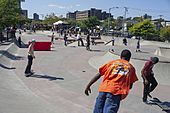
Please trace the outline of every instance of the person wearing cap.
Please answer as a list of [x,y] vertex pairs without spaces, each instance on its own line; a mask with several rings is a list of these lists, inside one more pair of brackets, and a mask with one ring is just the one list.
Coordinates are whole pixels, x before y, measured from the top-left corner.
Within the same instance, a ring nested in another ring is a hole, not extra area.
[[97,75],[93,77],[86,87],[85,92],[86,95],[88,96],[91,91],[91,85],[95,83],[100,77],[103,77],[103,81],[101,83],[99,87],[99,92],[94,109],[94,112],[92,113],[117,113],[119,108],[120,102],[121,100],[125,99],[129,92],[132,87],[133,83],[137,81],[138,80],[135,69],[129,62],[131,57],[131,52],[128,50],[126,49],[121,52],[121,54],[120,59],[110,61],[99,68],[99,73],[95,74]]
[[155,89],[158,84],[154,76],[154,74],[152,68],[153,68],[155,64],[159,62],[159,58],[157,57],[151,57],[150,60],[147,61],[144,66],[141,72],[143,80],[144,89],[143,90],[143,102],[147,103],[147,98],[148,96],[152,98],[151,94],[150,96],[150,92],[151,92]]
[[31,68],[33,60],[34,57],[35,59],[34,52],[34,48],[36,40],[34,39],[33,38],[28,48],[28,63],[25,70],[25,76],[28,77],[32,74],[34,73],[32,71],[31,73]]

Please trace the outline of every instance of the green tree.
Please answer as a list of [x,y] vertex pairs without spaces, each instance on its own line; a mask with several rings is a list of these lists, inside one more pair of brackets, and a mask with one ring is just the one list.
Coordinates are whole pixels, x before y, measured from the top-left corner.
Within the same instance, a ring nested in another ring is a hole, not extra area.
[[77,24],[80,28],[85,30],[86,29],[93,29],[97,27],[95,26],[99,26],[101,24],[99,20],[98,21],[97,17],[93,16],[95,17],[91,17],[85,20],[83,20],[77,21]]
[[134,17],[132,20],[136,23],[143,21],[142,17]]
[[69,25],[72,26],[76,26],[77,25],[77,21],[72,19],[68,19],[66,20]]
[[81,21],[77,21],[77,25],[82,29],[83,29],[83,30],[88,28],[86,24],[85,25],[86,21],[84,20],[79,20]]
[[108,19],[106,19],[101,23],[103,28],[106,29],[108,28]]
[[158,37],[158,31],[157,31],[155,26],[152,24],[150,20],[145,20],[143,21],[138,23],[133,25],[133,26],[129,28],[129,32],[133,35],[136,36],[140,36],[144,38],[144,39],[151,40],[157,40],[156,37]]
[[91,17],[86,20],[84,20],[84,24],[88,27],[87,28],[93,29],[94,27],[95,29],[97,25],[98,26],[101,24],[99,20],[98,21],[97,17],[93,16],[94,17]]
[[160,32],[160,37],[161,41],[166,41],[166,40],[170,41],[170,27],[165,27],[161,29]]
[[54,25],[52,24],[60,20],[57,16],[53,15],[55,14],[53,13],[49,15],[46,15],[44,21],[43,19],[43,24]]
[[19,4],[19,0],[0,0],[0,26],[4,28],[4,27],[9,26],[13,26],[20,23],[20,22],[24,20],[22,19],[21,18]]

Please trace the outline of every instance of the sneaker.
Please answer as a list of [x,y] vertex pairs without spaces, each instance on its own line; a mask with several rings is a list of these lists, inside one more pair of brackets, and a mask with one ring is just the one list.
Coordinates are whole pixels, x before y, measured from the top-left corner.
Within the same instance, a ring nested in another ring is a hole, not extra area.
[[25,73],[26,78],[27,77],[31,76],[31,73]]
[[147,104],[149,103],[148,100],[143,100],[144,103]]

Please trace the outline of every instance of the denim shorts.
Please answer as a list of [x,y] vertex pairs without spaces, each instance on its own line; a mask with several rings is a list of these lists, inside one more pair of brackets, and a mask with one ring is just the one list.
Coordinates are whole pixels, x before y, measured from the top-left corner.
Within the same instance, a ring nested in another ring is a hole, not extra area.
[[121,95],[114,95],[110,93],[106,92],[99,92],[99,94],[96,100],[95,108],[94,109],[93,113],[117,113],[117,111],[118,111],[121,99]]

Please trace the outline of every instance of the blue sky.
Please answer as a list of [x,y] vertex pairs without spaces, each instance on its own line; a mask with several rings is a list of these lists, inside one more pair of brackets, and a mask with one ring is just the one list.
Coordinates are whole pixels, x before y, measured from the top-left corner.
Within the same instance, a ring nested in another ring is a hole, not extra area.
[[120,7],[117,9],[112,9],[111,12],[114,16],[115,17],[119,16],[123,16],[124,12],[124,8],[122,7],[128,7],[128,10],[127,17],[131,17],[140,16],[146,14],[150,15],[154,18],[159,18],[161,14],[163,18],[170,20],[170,0],[25,0],[25,2],[21,4],[23,9],[27,9],[29,14],[27,15],[31,18],[33,13],[36,13],[40,15],[40,19],[42,14],[46,15],[51,13],[55,13],[58,16],[63,15],[64,17],[67,12],[72,12],[76,10],[86,10],[92,8],[102,9],[103,11],[107,11],[108,13],[109,8],[114,7]]

